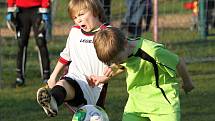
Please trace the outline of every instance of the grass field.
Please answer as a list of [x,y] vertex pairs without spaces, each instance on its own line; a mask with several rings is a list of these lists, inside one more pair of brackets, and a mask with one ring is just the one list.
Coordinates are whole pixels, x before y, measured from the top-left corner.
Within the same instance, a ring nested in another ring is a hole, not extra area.
[[[196,32],[193,32],[188,35],[186,29],[180,29],[176,30],[170,29],[165,29],[165,33],[168,33],[168,35],[161,34],[160,38],[160,42],[165,44],[169,49],[183,57],[189,62],[187,63],[190,74],[192,77],[195,85],[195,89],[191,93],[187,95],[181,89],[180,99],[181,97],[182,121],[215,121],[215,108],[214,104],[215,100],[214,93],[215,95],[215,82],[215,62],[213,61],[201,61],[209,57],[214,57],[215,43],[215,38],[210,36],[208,40],[198,40],[198,36]],[[26,70],[27,87],[15,89],[9,87],[13,81],[14,83],[15,75],[16,41],[11,37],[4,37],[0,42],[0,56],[2,76],[3,81],[0,83],[3,87],[0,91],[0,121],[71,121],[72,117],[64,105],[60,107],[59,116],[52,118],[48,118],[36,102],[36,92],[39,87],[43,86],[41,82],[40,71],[38,63],[37,52],[35,49],[35,43],[33,39],[29,40],[28,58]],[[110,118],[110,121],[121,121],[122,112],[127,98],[125,79],[124,74],[122,74],[110,81],[107,95],[106,106],[106,110]],[[50,53],[51,63],[52,69],[55,65],[59,56],[59,52],[63,49],[66,41],[66,36],[54,36],[54,40],[50,41],[48,45]],[[62,0],[59,4],[58,12],[56,16],[56,21],[60,23],[68,22],[69,20],[65,11],[66,0]],[[174,11],[172,4],[169,0],[161,0],[163,1],[167,1],[159,4],[163,4],[161,12],[175,12],[180,13],[181,11],[178,6]],[[113,6],[113,16],[119,15],[118,10]],[[152,38],[152,33],[150,32],[143,34],[147,38]],[[179,3],[173,3],[177,6],[186,0],[179,0]],[[2,20],[2,16],[4,12],[0,11]],[[122,13],[126,9],[120,9]],[[198,61],[192,61],[195,59],[200,60]],[[123,0],[119,0],[118,2],[123,2]],[[112,4],[116,6],[118,4]]]
[[[40,82],[40,74],[37,59],[36,52],[34,49],[34,41],[30,41],[29,52],[29,58],[27,66],[27,86],[23,88],[11,89],[10,85],[14,80],[15,76],[14,69],[6,68],[9,70],[3,70],[4,84],[5,88],[0,90],[0,121],[41,121],[39,120],[48,121],[70,121],[72,117],[65,107],[65,106],[60,107],[60,114],[55,118],[48,118],[41,109],[38,105],[36,101],[36,90],[43,85]],[[214,113],[215,109],[214,105],[215,97],[213,96],[214,92],[215,83],[212,82],[215,81],[215,63],[213,62],[209,62],[201,63],[197,62],[195,63],[189,63],[188,68],[193,79],[196,87],[190,95],[185,95],[183,91],[181,91],[182,120],[183,121],[214,121],[215,119]],[[108,95],[106,105],[107,112],[109,115],[111,121],[120,121],[123,110],[124,105],[126,101],[127,97],[124,74],[112,80],[109,85],[108,91]],[[169,42],[167,44],[170,49],[177,53],[183,53],[184,56],[192,55],[192,57],[197,57],[209,55],[213,55],[213,51],[215,48],[215,42],[213,41],[197,42],[199,41],[193,41],[186,43],[181,43],[177,44]],[[11,64],[15,66],[15,62],[13,58],[15,57],[14,43],[11,39],[13,38],[5,38],[4,45],[2,51],[7,54],[2,57],[5,58],[8,54],[12,58],[3,61],[3,67],[11,67]],[[53,67],[60,51],[63,48],[66,37],[54,37],[57,39],[48,43]],[[181,52],[182,50],[186,50],[185,52]],[[191,52],[189,51],[194,50]]]

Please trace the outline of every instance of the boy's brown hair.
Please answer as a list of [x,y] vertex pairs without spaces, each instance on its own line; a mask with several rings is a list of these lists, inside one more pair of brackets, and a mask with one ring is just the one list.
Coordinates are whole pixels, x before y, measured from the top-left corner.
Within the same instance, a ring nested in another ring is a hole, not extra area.
[[94,36],[94,44],[98,58],[103,62],[107,64],[110,64],[111,60],[113,60],[120,52],[124,50],[125,40],[126,39],[125,36],[118,28],[114,27],[107,27],[109,28],[102,29],[97,32]]
[[103,23],[106,22],[105,13],[102,5],[100,1],[98,0],[70,0],[69,4],[68,5],[68,12],[71,19],[73,19],[74,14],[78,12],[83,9],[86,9],[92,12],[95,17],[98,16],[100,21]]

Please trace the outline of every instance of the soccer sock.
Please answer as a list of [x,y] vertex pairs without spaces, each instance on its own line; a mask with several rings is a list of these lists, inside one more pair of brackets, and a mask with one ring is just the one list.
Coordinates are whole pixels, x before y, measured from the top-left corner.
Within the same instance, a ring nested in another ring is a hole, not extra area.
[[61,85],[57,85],[53,87],[50,92],[53,97],[54,97],[56,101],[58,106],[59,106],[63,103],[65,98],[67,94],[67,93],[64,87],[60,86]]

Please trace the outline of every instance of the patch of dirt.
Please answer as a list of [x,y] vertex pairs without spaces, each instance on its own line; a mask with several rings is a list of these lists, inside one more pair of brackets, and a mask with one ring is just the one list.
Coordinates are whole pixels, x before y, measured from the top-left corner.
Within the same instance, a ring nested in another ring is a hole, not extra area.
[[[160,15],[158,18],[158,28],[189,28],[192,24],[192,14],[173,14],[171,15]],[[121,21],[113,21],[112,24],[114,26],[119,26]],[[153,18],[151,22],[151,27],[153,28],[154,25]],[[143,22],[144,24],[144,21]]]
[[159,23],[158,24],[159,28],[186,28],[190,27],[190,26],[192,23],[192,14],[182,14],[178,15],[174,14],[175,15],[171,15],[159,16],[159,20],[158,18]]

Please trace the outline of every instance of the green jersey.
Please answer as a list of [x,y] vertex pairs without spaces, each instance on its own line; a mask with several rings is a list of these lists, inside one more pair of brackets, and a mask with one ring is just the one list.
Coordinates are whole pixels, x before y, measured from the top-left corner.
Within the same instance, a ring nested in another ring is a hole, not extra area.
[[158,67],[159,79],[159,85],[164,91],[166,96],[170,102],[170,103],[165,99],[160,89],[156,87],[156,82],[154,70],[152,63],[149,62],[139,57],[131,56],[125,63],[121,64],[126,67],[127,71],[126,76],[127,90],[129,94],[129,97],[125,108],[125,112],[147,113],[162,114],[166,114],[180,111],[179,96],[179,83],[176,77],[176,67],[179,62],[179,59],[177,55],[167,50],[164,45],[160,44],[141,38],[139,39],[136,47],[133,52],[134,55],[140,48],[144,51],[149,55],[156,60],[156,63]]

